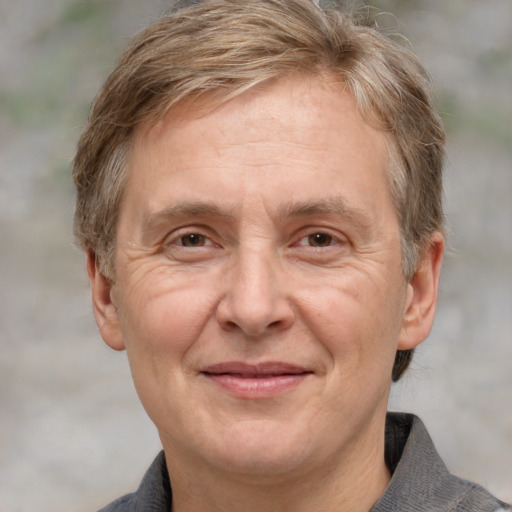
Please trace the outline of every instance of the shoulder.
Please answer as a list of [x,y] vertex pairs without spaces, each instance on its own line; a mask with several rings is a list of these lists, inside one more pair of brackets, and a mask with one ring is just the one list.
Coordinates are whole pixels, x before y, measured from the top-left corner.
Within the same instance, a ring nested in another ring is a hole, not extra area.
[[496,498],[480,486],[451,474],[440,457],[424,425],[419,418],[411,414],[391,413],[387,416],[386,431],[386,461],[392,475],[391,481],[384,494],[374,507],[371,512],[403,511],[408,512],[485,512],[512,511],[509,506]]
[[105,507],[99,510],[98,512],[128,512],[134,509],[134,505],[135,497],[135,493],[131,493],[121,497],[116,500]]
[[146,472],[137,491],[126,495],[116,500],[97,512],[167,512],[171,509],[172,499],[172,495],[164,452],[162,450]]
[[454,507],[448,510],[455,512],[512,512],[512,507],[494,497],[486,490],[482,487],[474,483],[459,479],[456,477],[452,477],[456,480],[462,482],[465,488]]

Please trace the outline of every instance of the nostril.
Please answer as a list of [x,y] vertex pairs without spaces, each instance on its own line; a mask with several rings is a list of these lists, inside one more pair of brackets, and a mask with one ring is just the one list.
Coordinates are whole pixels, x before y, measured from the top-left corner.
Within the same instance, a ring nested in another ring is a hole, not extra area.
[[227,331],[233,331],[238,329],[239,327],[236,322],[227,320],[229,321],[222,322],[222,328]]
[[225,332],[233,332],[240,330],[250,337],[258,337],[266,333],[275,332],[288,329],[294,322],[295,314],[291,303],[285,298],[285,294],[274,284],[268,283],[268,275],[266,280],[262,278],[256,283],[244,282],[244,286],[233,285],[225,295],[219,300],[216,310],[216,319],[220,328]]

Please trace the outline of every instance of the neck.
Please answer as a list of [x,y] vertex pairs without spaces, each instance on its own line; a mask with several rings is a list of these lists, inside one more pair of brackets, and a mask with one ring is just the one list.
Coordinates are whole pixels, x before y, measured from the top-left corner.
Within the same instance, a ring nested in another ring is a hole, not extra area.
[[234,510],[242,510],[246,512],[260,512],[264,510],[279,512],[309,512],[313,510],[320,512],[348,511],[353,512],[368,512],[383,493],[390,480],[390,475],[384,460],[384,432],[378,437],[381,441],[370,446],[358,446],[352,452],[317,465],[312,465],[284,475],[275,475],[269,471],[266,475],[245,474],[234,472],[211,471],[204,467],[180,466],[172,454],[166,450],[167,461],[173,492],[173,512],[230,512]]

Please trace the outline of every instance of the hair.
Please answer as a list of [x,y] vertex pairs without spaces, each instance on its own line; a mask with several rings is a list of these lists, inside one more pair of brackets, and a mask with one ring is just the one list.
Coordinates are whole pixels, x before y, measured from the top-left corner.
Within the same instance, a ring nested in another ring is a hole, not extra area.
[[[445,133],[431,96],[431,82],[424,68],[412,52],[381,32],[368,15],[352,15],[345,10],[340,2],[321,2],[310,0],[191,0],[181,3],[133,38],[93,103],[87,124],[79,140],[74,162],[73,175],[77,191],[74,231],[77,244],[86,251],[94,253],[102,274],[113,281],[115,277],[116,224],[127,173],[127,160],[135,131],[142,126],[156,123],[177,105],[202,98],[219,105],[261,83],[288,75],[330,76],[337,80],[354,95],[359,109],[366,120],[388,134],[389,146],[388,178],[390,191],[399,221],[404,276],[409,281],[414,274],[421,249],[435,231],[443,231],[442,179]],[[411,361],[412,351],[397,351],[392,378],[398,380]]]

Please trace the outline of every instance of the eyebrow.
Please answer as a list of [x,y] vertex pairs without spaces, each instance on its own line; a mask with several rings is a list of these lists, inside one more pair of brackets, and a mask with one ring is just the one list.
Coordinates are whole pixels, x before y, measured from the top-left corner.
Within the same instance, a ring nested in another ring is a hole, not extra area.
[[173,219],[177,219],[183,217],[195,217],[214,216],[224,218],[233,218],[232,212],[227,212],[214,202],[208,201],[184,201],[175,203],[155,212],[145,214],[142,220],[142,232],[143,236],[150,236],[154,231],[158,229],[161,224],[167,223]]
[[348,204],[342,197],[336,196],[326,198],[319,201],[290,202],[284,207],[280,213],[282,217],[310,217],[322,215],[337,217],[344,219],[353,223],[363,230],[368,231],[372,228],[375,223],[369,214],[361,209]]
[[148,228],[162,220],[179,217],[188,216],[194,217],[201,216],[206,216],[233,217],[232,213],[224,210],[216,203],[209,201],[186,201],[182,202],[178,202],[155,212],[146,214],[143,219],[143,227]]
[[[354,206],[349,206],[342,197],[337,196],[315,201],[291,201],[287,203],[278,210],[278,217],[282,219],[293,218],[304,218],[325,215],[347,220],[365,232],[369,232],[374,224],[374,222],[368,213]],[[229,220],[234,219],[237,208],[226,209],[212,201],[185,201],[175,203],[155,212],[146,214],[142,221],[142,230],[143,236],[149,236],[162,225],[174,219],[196,217],[216,217]]]

